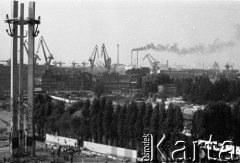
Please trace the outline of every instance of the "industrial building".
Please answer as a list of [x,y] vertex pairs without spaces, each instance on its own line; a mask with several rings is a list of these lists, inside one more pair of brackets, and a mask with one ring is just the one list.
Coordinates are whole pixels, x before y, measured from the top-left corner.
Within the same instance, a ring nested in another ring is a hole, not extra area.
[[[11,71],[11,67],[8,65],[0,64],[0,96],[9,97],[10,97],[10,84],[11,80],[10,79]],[[26,65],[24,65],[23,68],[23,74],[21,74],[23,78],[23,88],[24,92],[27,92],[27,70],[28,70]]]
[[105,87],[109,90],[111,90],[111,92],[125,95],[128,94],[132,95],[137,94],[142,87],[142,80],[141,75],[137,74],[133,74],[135,75],[108,75],[103,78],[103,82],[105,83]]

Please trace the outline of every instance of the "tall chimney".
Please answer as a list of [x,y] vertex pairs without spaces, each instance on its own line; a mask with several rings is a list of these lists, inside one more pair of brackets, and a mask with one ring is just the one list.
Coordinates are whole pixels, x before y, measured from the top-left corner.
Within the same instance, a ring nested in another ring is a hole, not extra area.
[[132,65],[132,52],[134,51],[131,51],[131,67]]
[[119,44],[117,44],[117,67],[119,64]]
[[167,68],[168,66],[168,59],[167,61]]
[[138,50],[137,52],[137,69],[138,67]]

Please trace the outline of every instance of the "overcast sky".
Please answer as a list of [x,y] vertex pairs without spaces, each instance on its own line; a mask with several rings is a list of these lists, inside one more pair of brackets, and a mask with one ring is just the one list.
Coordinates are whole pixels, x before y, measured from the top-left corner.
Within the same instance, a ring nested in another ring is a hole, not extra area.
[[[184,67],[203,67],[203,62],[205,67],[212,66],[216,60],[221,67],[228,62],[234,64],[234,68],[240,69],[240,1],[234,0],[229,0],[221,1],[217,0],[207,1],[200,1],[172,0],[168,1],[154,0],[69,0],[36,0],[36,17],[41,15],[41,23],[39,27],[40,33],[35,42],[37,48],[39,36],[43,36],[56,61],[62,61],[69,65],[73,61],[80,63],[84,61],[88,61],[96,44],[100,50],[103,42],[109,55],[112,59],[112,63],[117,63],[117,44],[120,44],[120,63],[128,65],[131,63],[131,50],[153,43],[156,47],[159,43],[164,47],[173,48],[176,50],[151,50],[139,51],[139,65],[144,66],[148,65],[147,60],[143,61],[143,57],[149,53],[160,62],[165,64],[168,59],[171,66],[184,64]],[[0,0],[0,16],[2,20],[0,26],[0,59],[6,59],[10,58],[10,51],[11,39],[5,31],[9,27],[4,22],[6,13],[11,15],[11,0]],[[27,18],[28,1],[18,1],[25,2],[25,14]],[[136,52],[133,52],[134,56],[133,63],[136,64]],[[39,55],[42,59],[41,64],[44,60],[42,50]]]

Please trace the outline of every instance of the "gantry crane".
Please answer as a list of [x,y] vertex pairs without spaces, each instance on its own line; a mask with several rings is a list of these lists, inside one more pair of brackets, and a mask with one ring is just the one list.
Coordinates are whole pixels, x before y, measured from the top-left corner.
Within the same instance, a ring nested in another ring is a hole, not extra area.
[[146,57],[147,58],[152,68],[153,75],[154,74],[156,74],[158,69],[159,69],[158,64],[161,62],[158,61],[149,54],[147,54],[143,59],[143,61]]
[[212,69],[217,70],[219,69],[219,64],[215,61],[212,67]]
[[[28,56],[29,54],[28,49],[26,45],[27,44],[28,44],[26,39],[23,43],[25,50]],[[38,56],[40,55],[34,54],[34,63],[37,64],[37,60],[41,60],[42,59]]]
[[[52,54],[51,54],[49,49],[42,35],[39,40],[37,51],[36,53],[40,52],[39,51],[40,46],[42,46],[42,48],[44,55],[46,67],[47,65],[49,67],[51,64],[51,62],[54,58]],[[48,57],[46,54],[46,52],[44,46],[45,45],[48,51],[49,55]]]
[[87,64],[84,60],[82,63],[82,64],[84,68],[85,68],[85,67],[88,63]]
[[66,64],[64,62],[60,61],[58,63],[61,68],[63,64]]
[[77,63],[74,61],[71,63],[73,68],[74,67],[77,65],[79,65],[79,63]]
[[53,62],[54,66],[57,66],[58,62],[56,60]]
[[[230,72],[229,70],[231,67],[231,71],[233,71],[233,67],[234,63],[230,64],[228,63],[225,65],[226,69],[226,76],[229,80],[230,78]],[[231,74],[232,74],[232,73],[231,72]]]
[[97,54],[99,57],[98,49],[97,45],[96,45],[90,58],[89,59],[91,70],[93,73],[93,68],[95,65],[94,64],[96,57]]
[[104,59],[104,66],[108,73],[110,71],[111,67],[111,59],[108,55],[104,44],[102,46],[101,54],[101,58],[103,55]]

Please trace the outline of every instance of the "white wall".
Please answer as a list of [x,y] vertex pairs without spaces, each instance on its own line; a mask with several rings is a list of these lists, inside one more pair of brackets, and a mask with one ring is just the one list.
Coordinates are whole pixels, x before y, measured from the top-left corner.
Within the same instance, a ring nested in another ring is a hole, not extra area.
[[61,145],[66,145],[75,146],[75,142],[77,146],[78,144],[78,143],[77,139],[75,139],[64,137],[58,136],[47,134],[46,135],[46,140],[45,142],[55,143]]
[[52,98],[56,100],[63,101],[67,103],[74,103],[79,101],[76,100],[71,100],[59,97],[55,96],[49,96]]
[[111,146],[95,143],[84,141],[84,147],[85,147],[89,150],[105,154],[113,154],[118,156],[125,157],[129,159],[134,162],[136,162],[137,156],[137,151],[135,150],[133,150],[122,148]]

